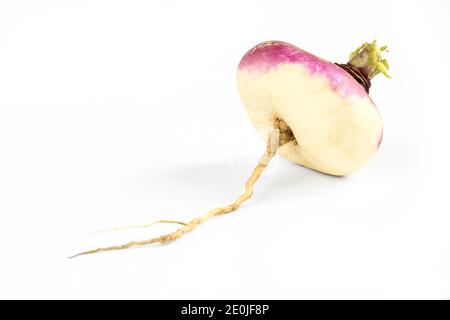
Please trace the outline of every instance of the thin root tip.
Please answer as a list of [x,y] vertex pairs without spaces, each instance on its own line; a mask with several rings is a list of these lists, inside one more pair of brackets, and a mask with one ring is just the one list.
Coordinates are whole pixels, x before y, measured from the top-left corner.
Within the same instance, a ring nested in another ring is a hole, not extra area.
[[82,253],[78,253],[74,255],[67,257],[67,259],[73,259],[80,256],[85,255],[91,253],[89,252],[80,252]]

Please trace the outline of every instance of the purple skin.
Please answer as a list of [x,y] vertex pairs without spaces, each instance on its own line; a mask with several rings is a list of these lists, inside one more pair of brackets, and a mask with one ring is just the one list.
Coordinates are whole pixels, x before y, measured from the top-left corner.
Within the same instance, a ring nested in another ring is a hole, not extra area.
[[377,143],[377,147],[378,149],[382,141],[383,137],[383,133],[384,129],[382,127],[381,131],[380,136]]
[[281,63],[294,63],[301,64],[309,70],[312,76],[321,76],[327,78],[329,81],[331,89],[339,93],[343,98],[347,98],[351,96],[366,97],[370,98],[362,86],[350,75],[340,67],[335,64],[322,59],[311,54],[297,47],[287,43],[279,41],[269,41],[259,44],[247,52],[242,59],[239,65],[239,70],[246,70],[252,72],[266,72],[274,68]]
[[[246,53],[241,60],[237,70],[252,72],[267,72],[272,69],[276,68],[279,64],[286,63],[300,64],[310,71],[311,76],[318,76],[325,77],[329,82],[331,90],[335,91],[344,99],[354,96],[361,97],[367,97],[372,103],[374,107],[376,107],[369,95],[361,85],[348,73],[345,70],[333,63],[325,60],[288,43],[280,41],[267,41],[257,45]],[[378,141],[378,148],[382,141],[383,130]]]

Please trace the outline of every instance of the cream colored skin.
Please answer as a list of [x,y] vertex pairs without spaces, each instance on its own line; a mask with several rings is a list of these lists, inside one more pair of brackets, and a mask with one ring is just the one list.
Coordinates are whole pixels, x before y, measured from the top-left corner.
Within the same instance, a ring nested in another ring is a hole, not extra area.
[[330,88],[329,80],[319,75],[311,75],[309,71],[300,64],[292,63],[282,63],[268,71],[258,72],[253,70],[239,69],[237,73],[237,80],[240,95],[249,116],[255,128],[262,134],[273,128],[275,118],[281,119],[291,128],[296,140],[281,147],[278,152],[282,157],[315,170],[332,175],[341,176],[349,174],[359,169],[367,163],[376,153],[382,132],[382,121],[376,108],[368,96],[359,96],[355,95],[345,98]]

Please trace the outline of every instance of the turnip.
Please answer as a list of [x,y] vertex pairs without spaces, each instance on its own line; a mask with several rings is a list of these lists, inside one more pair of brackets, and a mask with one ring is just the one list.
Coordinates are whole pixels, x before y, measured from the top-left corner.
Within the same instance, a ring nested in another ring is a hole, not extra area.
[[226,214],[237,210],[241,204],[252,196],[254,185],[272,158],[277,153],[289,160],[320,172],[337,176],[350,174],[365,165],[377,151],[383,137],[383,126],[379,112],[368,94],[372,79],[380,72],[389,77],[387,71],[389,67],[387,61],[381,57],[382,52],[387,50],[387,46],[378,47],[376,41],[365,43],[350,54],[349,61],[345,64],[336,64],[317,57],[288,43],[277,41],[268,41],[257,45],[248,51],[241,60],[237,72],[237,81],[240,96],[253,125],[260,132],[270,132],[265,137],[267,144],[263,155],[245,184],[245,192],[236,200],[229,205],[213,209],[203,215],[188,222],[161,220],[155,223],[174,223],[182,225],[176,231],[152,239],[129,242],[125,244],[86,251],[73,256],[123,249],[155,243],[167,243],[178,239],[212,217]]

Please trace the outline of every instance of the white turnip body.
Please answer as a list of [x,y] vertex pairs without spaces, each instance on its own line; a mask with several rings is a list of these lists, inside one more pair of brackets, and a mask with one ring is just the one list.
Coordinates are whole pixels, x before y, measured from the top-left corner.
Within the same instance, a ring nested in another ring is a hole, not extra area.
[[376,152],[381,141],[383,130],[382,122],[379,112],[366,91],[349,73],[334,63],[326,61],[284,42],[270,41],[256,46],[244,55],[237,71],[237,79],[240,96],[254,127],[261,132],[274,128],[274,119],[282,120],[290,127],[296,139],[281,147],[278,152],[281,156],[310,168],[329,174],[341,176],[354,172],[366,164]]

